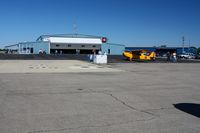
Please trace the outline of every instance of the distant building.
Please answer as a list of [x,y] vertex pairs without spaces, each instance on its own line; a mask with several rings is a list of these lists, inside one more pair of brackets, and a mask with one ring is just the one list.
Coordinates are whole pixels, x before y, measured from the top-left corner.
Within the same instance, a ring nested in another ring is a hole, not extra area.
[[127,47],[124,49],[129,50],[139,50],[143,49],[155,52],[158,54],[156,55],[162,56],[166,54],[168,52],[172,53],[174,52],[178,53],[176,54],[178,55],[184,52],[185,53],[192,53],[196,55],[197,53],[197,48],[193,47],[184,47],[186,48],[180,47]]
[[39,54],[40,52],[44,52],[47,54],[90,54],[97,53],[100,51],[108,53],[106,54],[115,55],[121,55],[125,49],[125,45],[108,43],[108,41],[106,37],[91,36],[87,35],[73,34],[66,34],[62,35],[43,35],[38,38],[35,42],[24,42],[13,45],[7,46],[4,48],[8,50],[13,50],[17,51],[18,54]]

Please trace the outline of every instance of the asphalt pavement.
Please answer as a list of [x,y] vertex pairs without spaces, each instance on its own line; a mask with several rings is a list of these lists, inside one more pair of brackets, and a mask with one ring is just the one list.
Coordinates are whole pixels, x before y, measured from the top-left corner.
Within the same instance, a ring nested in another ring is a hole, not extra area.
[[[196,63],[187,64],[183,63],[111,63],[111,65],[103,66],[99,66],[104,70],[98,71],[93,71],[88,69],[84,72],[73,72],[67,71],[51,73],[47,72],[43,73],[33,72],[31,69],[30,72],[12,73],[0,72],[0,133],[199,133],[200,131],[200,80],[200,64]],[[59,61],[49,63],[44,61],[42,65],[53,66],[57,65]],[[66,65],[74,66],[77,62],[72,61]],[[22,66],[15,63],[15,69]],[[86,64],[78,62],[80,66]],[[121,70],[116,72],[111,70]],[[108,66],[110,71],[107,71]]]

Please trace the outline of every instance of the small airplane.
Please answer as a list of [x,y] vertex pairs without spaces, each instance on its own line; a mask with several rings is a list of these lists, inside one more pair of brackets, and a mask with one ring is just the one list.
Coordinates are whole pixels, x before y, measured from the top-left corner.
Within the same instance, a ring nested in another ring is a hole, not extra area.
[[156,55],[156,54],[157,53],[146,50],[135,50],[131,51],[125,51],[123,54],[123,56],[129,60],[129,61],[136,60],[152,61],[155,61]]

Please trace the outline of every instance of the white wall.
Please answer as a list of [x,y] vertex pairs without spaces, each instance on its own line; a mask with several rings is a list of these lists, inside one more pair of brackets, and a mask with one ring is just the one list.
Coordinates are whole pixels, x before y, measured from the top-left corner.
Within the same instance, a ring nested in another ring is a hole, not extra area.
[[50,41],[52,43],[62,43],[69,44],[67,43],[72,44],[102,44],[102,42],[101,38],[72,38],[58,37],[51,37],[47,38],[44,38],[43,41]]

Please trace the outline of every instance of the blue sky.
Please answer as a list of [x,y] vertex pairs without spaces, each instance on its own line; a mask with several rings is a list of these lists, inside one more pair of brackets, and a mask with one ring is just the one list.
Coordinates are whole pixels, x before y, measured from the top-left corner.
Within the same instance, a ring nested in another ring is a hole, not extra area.
[[192,45],[200,47],[200,0],[0,0],[0,46],[25,41],[35,41],[37,37],[43,34],[67,34],[74,33],[73,28],[73,24],[76,23],[78,33],[83,34],[106,36],[109,38],[109,42],[125,44],[127,46],[158,46],[164,44],[170,46],[181,46],[181,39],[184,34],[186,40],[186,44],[188,44],[190,39]]

